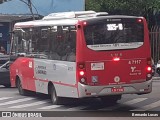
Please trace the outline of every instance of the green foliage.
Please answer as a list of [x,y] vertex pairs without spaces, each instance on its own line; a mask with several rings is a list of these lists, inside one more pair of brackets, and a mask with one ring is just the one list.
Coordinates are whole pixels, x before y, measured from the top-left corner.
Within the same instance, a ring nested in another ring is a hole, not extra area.
[[160,0],[86,0],[86,10],[94,10],[98,12],[99,11],[105,11],[111,14],[119,14],[134,15],[138,15],[139,17],[139,15],[143,16],[150,10],[159,10],[160,8]]
[[160,0],[86,0],[86,5],[85,3],[86,10],[93,10],[97,12],[102,11],[110,13],[108,14],[113,14],[113,15],[117,14],[122,15],[130,15],[139,16],[143,16],[147,19],[149,27],[150,28],[154,25],[160,25],[160,20],[159,22],[160,14]]

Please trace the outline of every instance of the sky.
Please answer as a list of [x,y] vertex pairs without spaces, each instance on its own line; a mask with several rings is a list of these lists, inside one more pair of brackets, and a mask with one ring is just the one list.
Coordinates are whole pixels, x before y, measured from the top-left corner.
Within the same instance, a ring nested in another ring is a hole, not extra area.
[[[78,11],[83,10],[85,9],[84,5],[85,7],[85,3],[84,1],[86,0],[31,0],[33,4],[36,7],[34,8],[33,6],[33,11],[35,14],[39,13],[37,14],[42,15],[44,16],[54,12],[58,12],[73,11]],[[31,14],[29,9],[27,5],[19,0],[12,0],[7,2],[6,2],[2,4],[0,4],[0,14]],[[25,1],[27,0],[23,0]]]

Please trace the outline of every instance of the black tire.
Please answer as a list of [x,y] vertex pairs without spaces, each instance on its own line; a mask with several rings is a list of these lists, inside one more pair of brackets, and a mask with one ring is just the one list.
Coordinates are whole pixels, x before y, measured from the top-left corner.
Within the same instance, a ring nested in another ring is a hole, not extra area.
[[156,70],[156,71],[160,76],[160,69],[159,66]]
[[52,85],[50,88],[50,93],[52,105],[53,103],[55,105],[61,103],[59,101],[59,97],[58,97],[54,86]]
[[10,88],[12,86],[10,84],[6,84],[4,85],[6,88]]
[[17,81],[17,87],[20,95],[25,95],[23,96],[27,95],[27,90],[24,90],[22,87],[21,80],[19,78]]
[[121,98],[121,95],[108,95],[110,96],[105,96],[101,97],[101,101],[106,104],[113,105],[111,104],[116,104],[118,100],[122,99]]

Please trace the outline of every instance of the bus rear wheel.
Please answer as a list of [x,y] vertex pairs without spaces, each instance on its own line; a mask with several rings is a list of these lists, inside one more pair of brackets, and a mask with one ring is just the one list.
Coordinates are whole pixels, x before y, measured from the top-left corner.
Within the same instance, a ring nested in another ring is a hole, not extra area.
[[22,88],[22,84],[20,79],[18,79],[17,82],[17,87],[20,95],[27,95],[27,91]]
[[54,103],[54,105],[59,104],[59,97],[58,97],[54,86],[52,85],[50,88],[51,101],[53,105]]

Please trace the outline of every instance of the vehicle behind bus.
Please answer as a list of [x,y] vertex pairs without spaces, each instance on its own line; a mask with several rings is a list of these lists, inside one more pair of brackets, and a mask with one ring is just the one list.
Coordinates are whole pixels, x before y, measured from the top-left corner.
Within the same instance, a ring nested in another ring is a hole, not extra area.
[[11,82],[12,87],[17,86],[20,94],[25,95],[29,91],[38,92],[51,95],[52,104],[58,104],[60,97],[82,98],[89,97],[100,97],[105,103],[110,102],[115,102],[120,99],[122,94],[146,94],[152,92],[152,65],[150,48],[148,30],[146,21],[143,17],[127,16],[120,16],[118,15],[112,16],[105,13],[97,13],[93,11],[85,11],[83,12],[79,12],[72,18],[73,12],[53,14],[43,18],[42,20],[19,23],[15,24],[14,34],[12,44],[12,54],[20,57],[13,62],[10,68]]
[[6,87],[10,87],[11,86],[10,84],[10,80],[9,67],[9,63],[10,65],[9,60],[10,59],[9,55],[1,54],[0,55],[0,85],[4,85]]

